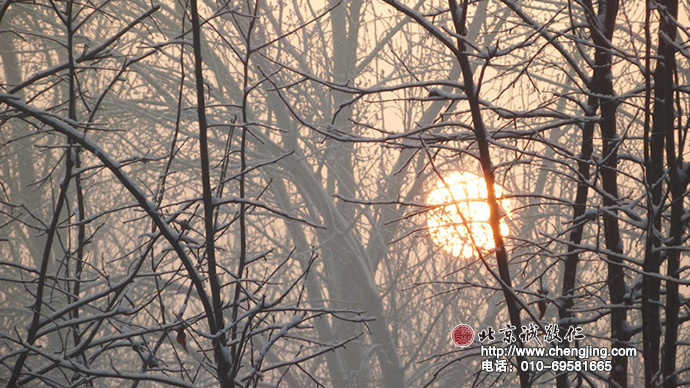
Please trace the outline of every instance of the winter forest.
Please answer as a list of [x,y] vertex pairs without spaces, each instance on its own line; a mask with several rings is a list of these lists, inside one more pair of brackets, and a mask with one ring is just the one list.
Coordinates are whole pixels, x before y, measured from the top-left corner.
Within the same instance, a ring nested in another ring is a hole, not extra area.
[[[13,387],[669,387],[690,386],[690,192],[690,2],[677,0],[97,0],[0,0],[0,386]],[[458,347],[453,332],[461,323],[473,328],[473,343]],[[606,348],[608,354],[588,357],[565,351]],[[559,351],[536,357],[520,352],[532,348]]]

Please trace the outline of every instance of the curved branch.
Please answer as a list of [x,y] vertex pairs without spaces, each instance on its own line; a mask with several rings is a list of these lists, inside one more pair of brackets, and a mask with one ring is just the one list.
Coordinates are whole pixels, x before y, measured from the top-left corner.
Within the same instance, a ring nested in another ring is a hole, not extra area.
[[66,136],[99,159],[107,169],[111,171],[120,182],[135,199],[141,207],[154,222],[156,226],[170,244],[185,267],[197,291],[200,300],[206,313],[211,332],[217,332],[213,318],[212,307],[203,284],[203,279],[196,269],[193,261],[186,253],[180,242],[180,234],[170,227],[158,210],[158,206],[146,198],[145,193],[138,186],[122,169],[120,163],[113,159],[90,138],[76,129],[77,123],[71,120],[59,118],[51,113],[28,105],[15,96],[7,93],[0,93],[0,101],[50,127],[54,130]]

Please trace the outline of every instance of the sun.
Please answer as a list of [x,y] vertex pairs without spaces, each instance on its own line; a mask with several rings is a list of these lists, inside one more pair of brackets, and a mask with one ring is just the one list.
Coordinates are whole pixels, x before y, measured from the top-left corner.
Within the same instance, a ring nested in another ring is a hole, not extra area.
[[[437,182],[436,187],[429,193],[426,203],[431,209],[428,213],[428,229],[433,242],[455,257],[471,258],[475,252],[474,244],[484,252],[494,247],[493,235],[489,221],[490,210],[486,200],[487,194],[486,185],[484,179],[472,173],[466,172],[454,172]],[[510,211],[510,205],[508,199],[502,199],[503,188],[495,184],[495,191],[500,205],[506,214]],[[509,229],[503,216],[500,223],[500,229],[503,236],[508,235]]]

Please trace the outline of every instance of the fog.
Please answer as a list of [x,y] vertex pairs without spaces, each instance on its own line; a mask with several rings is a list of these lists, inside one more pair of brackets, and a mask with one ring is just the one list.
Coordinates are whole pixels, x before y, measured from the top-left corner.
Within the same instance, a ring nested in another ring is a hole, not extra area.
[[8,387],[217,387],[514,387],[545,386],[674,387],[689,384],[688,225],[690,62],[689,5],[676,0],[524,1],[503,0],[461,1],[351,0],[333,1],[73,1],[0,1],[0,383]]

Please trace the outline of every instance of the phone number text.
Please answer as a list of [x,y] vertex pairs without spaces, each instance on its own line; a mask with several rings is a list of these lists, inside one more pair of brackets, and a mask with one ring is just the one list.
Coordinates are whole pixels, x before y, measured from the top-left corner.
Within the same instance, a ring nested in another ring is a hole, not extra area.
[[521,371],[537,372],[545,370],[550,370],[554,372],[570,372],[574,371],[595,372],[610,372],[612,368],[611,360],[604,360],[600,361],[590,360],[578,360],[556,361],[546,362],[539,360],[536,361],[532,360],[529,361],[525,360],[520,362],[519,366]]

